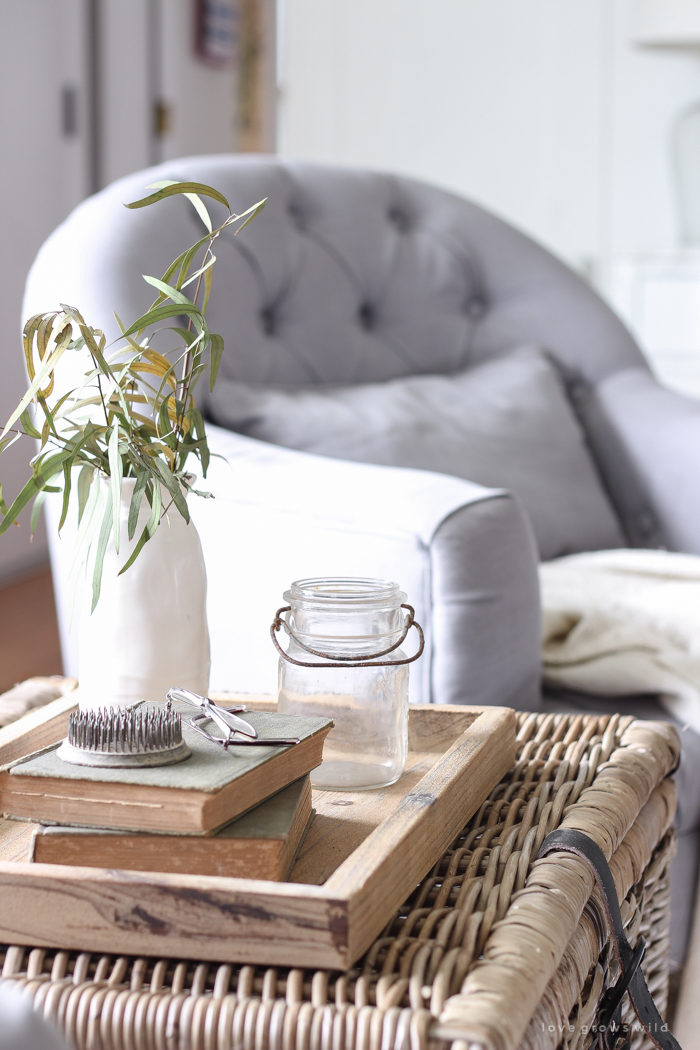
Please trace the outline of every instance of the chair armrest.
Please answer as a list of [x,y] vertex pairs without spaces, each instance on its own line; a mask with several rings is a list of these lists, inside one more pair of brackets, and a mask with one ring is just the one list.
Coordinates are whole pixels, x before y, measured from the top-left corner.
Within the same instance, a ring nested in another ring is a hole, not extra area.
[[659,385],[649,372],[640,368],[631,368],[616,373],[602,382],[583,405],[582,413],[592,446],[612,498],[616,505],[632,545],[649,547],[664,546],[672,550],[700,554],[700,401],[678,394]]
[[[189,506],[201,539],[208,576],[208,617],[212,654],[211,689],[273,694],[277,688],[277,657],[268,633],[276,609],[284,604],[283,591],[296,579],[312,576],[363,576],[395,579],[406,593],[427,636],[424,656],[410,668],[410,697],[413,702],[492,704],[534,709],[539,706],[540,618],[536,547],[529,522],[514,496],[444,475],[334,460],[263,443],[209,424],[209,445],[214,455],[207,479],[197,482],[198,489],[212,492],[214,499],[189,498]],[[69,592],[67,583],[72,561],[72,515],[57,538],[60,496],[50,496],[46,503],[53,574],[66,674],[78,674],[77,617],[69,630]]]
[[259,692],[275,692],[277,658],[269,638],[269,626],[292,580],[310,576],[373,576],[394,579],[401,585],[426,631],[426,655],[411,668],[411,700],[420,702],[506,704],[534,709],[539,703],[540,622],[536,548],[528,521],[512,495],[439,474],[333,460],[256,441],[211,425],[208,429],[210,448],[226,459],[213,458],[207,480],[200,487],[212,491],[214,499],[190,501],[193,517],[201,537],[208,574],[208,608],[212,650],[212,688]]

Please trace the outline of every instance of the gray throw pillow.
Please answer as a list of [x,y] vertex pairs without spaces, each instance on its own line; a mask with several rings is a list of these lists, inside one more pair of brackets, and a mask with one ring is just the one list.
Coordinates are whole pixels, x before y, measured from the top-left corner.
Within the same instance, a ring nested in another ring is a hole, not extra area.
[[346,460],[422,469],[461,477],[487,486],[507,488],[518,495],[532,519],[541,557],[545,560],[575,552],[625,546],[624,536],[598,477],[581,428],[571,408],[558,373],[545,354],[536,347],[526,347],[452,375],[420,375],[364,385],[279,388],[256,386],[220,379],[208,406],[214,422],[237,432],[278,445]]

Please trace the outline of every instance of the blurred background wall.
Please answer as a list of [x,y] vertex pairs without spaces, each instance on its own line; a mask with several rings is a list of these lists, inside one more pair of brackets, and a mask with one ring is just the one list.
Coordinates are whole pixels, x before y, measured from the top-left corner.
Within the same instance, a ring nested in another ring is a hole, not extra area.
[[[274,150],[275,120],[275,0],[0,0],[0,318],[0,420],[5,421],[27,387],[20,340],[22,293],[27,272],[42,242],[83,198],[124,175],[176,156],[247,149]],[[47,560],[46,540],[43,523],[30,543],[27,513],[20,528],[13,528],[0,539],[0,583],[20,574]],[[32,448],[22,441],[3,454],[0,475],[6,500],[13,498],[27,479]]]
[[674,247],[678,237],[667,142],[674,114],[700,94],[700,59],[691,53],[656,51],[633,46],[636,0],[354,0],[286,0],[281,42],[280,150],[285,154],[324,161],[352,163],[410,173],[475,199],[527,230],[577,268],[598,272],[611,253]]
[[[478,201],[544,243],[595,284],[625,318],[651,356],[660,378],[684,392],[700,396],[700,257],[682,227],[675,154],[679,118],[696,107],[700,96],[700,0],[349,0],[286,0],[280,22],[279,149],[287,156],[368,166],[415,175]],[[691,165],[692,191],[700,204],[700,122]]]
[[[3,32],[0,36],[0,418],[6,418],[25,386],[19,339],[22,289],[27,270],[42,241],[81,199],[122,175],[179,155],[236,150],[275,151],[290,158],[366,166],[414,175],[473,198],[541,241],[596,285],[631,324],[663,381],[700,397],[700,255],[678,194],[678,128],[700,101],[700,0],[21,0],[0,0]],[[30,544],[26,526],[0,541],[0,581],[46,558],[43,533]],[[30,448],[15,447],[2,461],[5,496],[14,496],[25,477]]]

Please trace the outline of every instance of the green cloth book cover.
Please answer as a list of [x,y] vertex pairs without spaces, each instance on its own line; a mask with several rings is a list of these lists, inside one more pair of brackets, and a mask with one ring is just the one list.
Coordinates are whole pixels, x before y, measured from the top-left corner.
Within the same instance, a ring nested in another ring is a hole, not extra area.
[[246,712],[246,718],[258,731],[258,737],[299,737],[300,743],[289,746],[230,746],[227,750],[196,732],[188,723],[189,706],[175,704],[182,717],[183,737],[193,754],[181,763],[159,767],[106,768],[71,765],[56,756],[56,746],[19,760],[0,774],[0,804],[5,813],[38,821],[178,833],[201,833],[216,829],[310,771],[321,763],[323,743],[333,723],[329,719],[261,711]]

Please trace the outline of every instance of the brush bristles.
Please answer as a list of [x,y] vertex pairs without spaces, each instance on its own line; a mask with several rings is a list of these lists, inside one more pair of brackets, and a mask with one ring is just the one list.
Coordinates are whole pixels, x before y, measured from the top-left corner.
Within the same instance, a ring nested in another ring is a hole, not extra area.
[[69,716],[68,733],[68,742],[75,748],[86,751],[119,754],[142,754],[172,749],[182,742],[181,717],[168,707],[152,708],[103,709],[73,713]]

